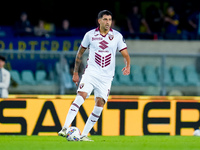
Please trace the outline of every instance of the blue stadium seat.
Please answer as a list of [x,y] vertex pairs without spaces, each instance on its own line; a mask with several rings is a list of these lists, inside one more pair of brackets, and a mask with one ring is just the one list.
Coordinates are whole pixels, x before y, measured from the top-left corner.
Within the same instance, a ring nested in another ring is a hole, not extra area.
[[[168,86],[173,85],[172,78],[170,72],[168,68],[165,68],[164,71],[164,84]],[[157,67],[156,72],[157,70],[158,77],[161,82],[161,67],[159,67],[161,66]]]
[[187,66],[184,68],[186,79],[188,85],[194,86],[198,86],[199,84],[198,74],[197,73],[194,65],[190,65],[188,66]]
[[141,85],[141,86],[145,85],[144,80],[144,75],[143,75],[141,67],[137,65],[132,65],[131,68],[130,72],[131,72],[132,77],[132,81],[133,85]]
[[73,88],[73,84],[74,86],[72,79],[72,75],[68,72],[64,72],[66,73],[62,74],[63,79],[65,88]]
[[37,70],[35,73],[36,82],[39,84],[43,84],[41,83],[45,82],[46,78],[46,72],[43,70]]
[[181,67],[177,66],[172,66],[171,68],[171,72],[174,85],[175,85],[179,86],[177,85],[182,86],[186,85],[185,77],[183,71]]
[[23,70],[21,74],[23,83],[25,84],[34,85],[36,84],[36,82],[34,78],[33,72],[30,70]]
[[119,79],[118,78],[118,74],[116,72],[115,75],[113,79],[112,84],[113,85],[115,86],[116,84],[116,86],[119,85],[120,85]]
[[20,73],[16,70],[11,70],[10,73],[12,78],[17,84],[21,85],[22,83],[21,76],[20,78]]
[[123,69],[124,65],[123,66],[121,65],[117,66],[116,67],[116,72],[118,75],[119,79],[119,83],[122,85],[132,85],[131,76],[130,75],[126,76],[124,76],[122,71],[121,70]]
[[158,85],[158,77],[155,70],[155,67],[150,65],[146,65],[146,67],[145,65],[143,69],[144,71],[145,81],[147,85],[156,86]]

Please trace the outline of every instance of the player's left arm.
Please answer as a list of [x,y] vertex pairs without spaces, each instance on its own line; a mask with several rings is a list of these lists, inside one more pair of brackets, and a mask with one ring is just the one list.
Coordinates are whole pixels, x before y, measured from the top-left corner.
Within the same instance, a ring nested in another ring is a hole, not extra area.
[[126,66],[122,69],[123,73],[123,75],[129,75],[130,73],[130,57],[128,52],[127,49],[125,49],[121,51],[122,56],[124,57],[124,61]]

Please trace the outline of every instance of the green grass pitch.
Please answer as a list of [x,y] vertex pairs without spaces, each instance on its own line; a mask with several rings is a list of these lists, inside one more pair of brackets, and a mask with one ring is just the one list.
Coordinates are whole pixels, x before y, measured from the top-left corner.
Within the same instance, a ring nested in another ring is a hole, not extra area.
[[128,149],[133,150],[199,150],[200,148],[200,137],[186,136],[91,136],[91,139],[95,141],[93,142],[68,142],[65,138],[56,136],[5,136],[1,135],[0,138],[0,149],[3,150],[70,150],[68,149],[75,150],[121,150],[119,149],[124,150]]

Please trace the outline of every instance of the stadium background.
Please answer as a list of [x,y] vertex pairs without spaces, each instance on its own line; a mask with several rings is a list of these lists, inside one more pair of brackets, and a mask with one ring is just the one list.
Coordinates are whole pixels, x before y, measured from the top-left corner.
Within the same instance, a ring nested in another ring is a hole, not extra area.
[[[143,0],[139,1],[133,0],[127,0],[123,1],[119,0],[111,0],[109,1],[103,0],[100,2],[94,2],[95,5],[91,4],[91,2],[83,1],[79,1],[78,3],[75,1],[47,0],[34,0],[36,1],[31,0],[28,2],[24,0],[20,0],[16,1],[13,1],[11,4],[10,1],[2,1],[0,13],[5,15],[1,15],[1,25],[13,25],[16,20],[18,20],[19,16],[22,11],[26,11],[31,19],[36,25],[38,18],[43,18],[47,21],[56,23],[58,25],[63,18],[69,18],[73,26],[96,26],[96,22],[94,20],[96,19],[96,15],[100,10],[105,9],[112,11],[115,16],[117,20],[121,19],[122,15],[126,15],[130,9],[133,4],[137,4],[142,6],[142,13],[145,14],[145,8],[152,4],[159,6],[162,10],[166,9],[167,5],[170,4],[175,7],[176,11],[180,14],[181,11],[185,9],[185,6],[188,2],[192,4],[193,9],[198,8],[198,2],[194,0],[175,0],[177,1],[169,0],[160,0],[162,1],[154,0]],[[87,20],[84,18],[87,17]],[[69,14],[73,13],[73,15]],[[121,16],[116,16],[119,15]]]
[[[11,3],[8,0],[3,2],[0,10],[1,16],[0,31],[1,35],[0,40],[0,53],[7,58],[6,68],[10,70],[12,78],[9,90],[10,94],[9,99],[1,99],[0,104],[0,134],[23,135],[55,135],[63,123],[68,109],[74,97],[68,94],[75,94],[76,88],[71,80],[70,69],[73,65],[75,55],[84,33],[90,29],[96,27],[96,17],[98,12],[103,9],[111,10],[118,26],[124,27],[123,33],[127,35],[126,15],[128,14],[133,4],[138,4],[141,9],[141,13],[145,16],[145,9],[153,3],[165,12],[169,4],[173,5],[178,14],[182,12],[188,2],[192,4],[191,9],[195,11],[199,2],[192,1],[152,1],[148,0],[138,1],[107,1],[95,2],[95,4],[87,3],[83,1],[77,2],[47,0],[35,1],[15,1]],[[112,85],[111,95],[101,120],[92,130],[91,134],[108,135],[192,135],[194,130],[199,127],[200,117],[199,113],[200,75],[196,69],[199,55],[199,39],[188,40],[181,38],[181,33],[177,33],[176,38],[160,39],[154,34],[149,35],[145,34],[141,39],[136,39],[126,36],[126,40],[132,61],[132,74],[128,77],[123,77],[120,72],[122,65],[122,56],[117,55],[116,75]],[[16,36],[13,28],[14,24],[19,18],[20,14],[25,11],[28,14],[28,18],[34,27],[40,19],[46,20],[46,26],[60,26],[62,19],[67,18],[70,22],[70,26],[74,33],[70,36],[64,37],[51,36],[45,37],[26,37]],[[94,104],[92,96],[85,105],[83,105],[82,112],[77,116],[76,125],[82,130],[85,120],[92,110],[89,104]],[[87,55],[83,57],[83,66],[85,66]],[[107,125],[114,122],[115,123],[112,129]],[[59,106],[65,106],[60,109]],[[60,97],[59,94],[64,95]]]

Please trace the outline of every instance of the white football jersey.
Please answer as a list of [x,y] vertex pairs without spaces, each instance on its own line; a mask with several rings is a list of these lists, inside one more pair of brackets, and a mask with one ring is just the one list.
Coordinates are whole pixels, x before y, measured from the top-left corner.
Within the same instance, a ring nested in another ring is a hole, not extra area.
[[89,49],[89,55],[85,72],[97,77],[104,79],[112,80],[114,75],[115,69],[115,59],[116,51],[121,51],[127,49],[127,46],[124,40],[122,34],[117,31],[112,29],[104,36],[100,34],[99,27],[95,29],[91,30],[86,33],[81,43],[81,46]]
[[0,71],[0,98],[7,98],[8,96],[8,88],[10,84],[10,75],[9,71],[5,70],[7,69],[1,68]]

